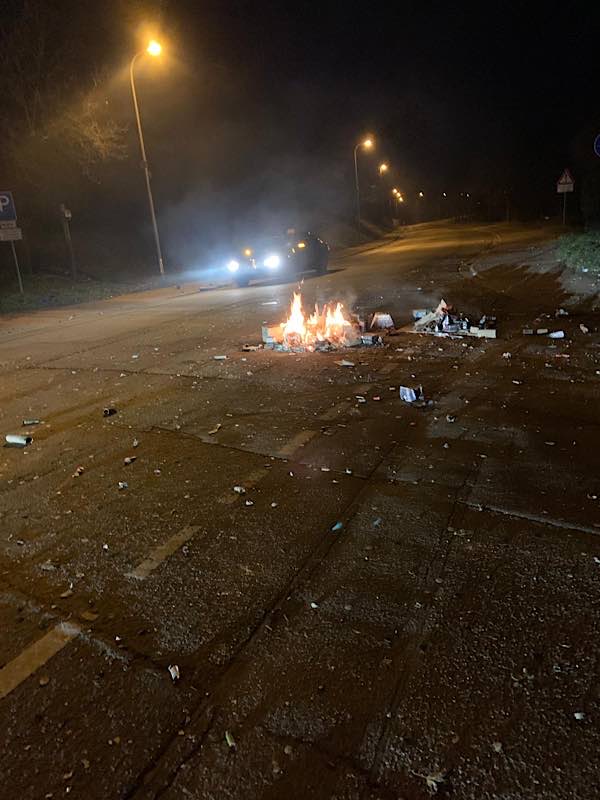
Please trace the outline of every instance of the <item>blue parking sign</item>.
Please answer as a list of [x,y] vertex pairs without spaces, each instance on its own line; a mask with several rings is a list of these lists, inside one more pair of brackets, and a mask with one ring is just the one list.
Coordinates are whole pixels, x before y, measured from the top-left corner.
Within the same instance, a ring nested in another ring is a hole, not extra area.
[[12,222],[16,221],[16,210],[12,194],[10,191],[0,191],[0,222]]

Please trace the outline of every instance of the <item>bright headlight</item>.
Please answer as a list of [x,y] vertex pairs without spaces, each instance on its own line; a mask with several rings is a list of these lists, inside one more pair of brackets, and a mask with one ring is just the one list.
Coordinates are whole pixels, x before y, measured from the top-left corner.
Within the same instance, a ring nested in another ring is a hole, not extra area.
[[239,262],[235,260],[230,260],[227,265],[227,269],[231,272],[236,272],[239,268]]
[[280,259],[279,255],[275,254],[271,254],[265,258],[263,263],[265,267],[270,268],[277,268],[280,264]]

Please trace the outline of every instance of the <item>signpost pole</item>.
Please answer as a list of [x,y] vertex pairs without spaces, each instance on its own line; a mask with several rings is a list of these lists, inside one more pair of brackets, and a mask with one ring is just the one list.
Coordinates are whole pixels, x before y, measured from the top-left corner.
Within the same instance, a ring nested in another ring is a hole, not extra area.
[[77,267],[74,255],[70,230],[69,221],[71,217],[71,212],[66,207],[64,203],[60,205],[61,217],[63,227],[63,231],[70,261],[71,276],[73,280],[77,280]]
[[567,194],[574,191],[574,180],[569,170],[565,169],[562,174],[557,183],[557,193],[563,194],[562,225],[566,227],[566,216]]
[[20,292],[23,296],[24,291],[20,269],[16,250],[15,246],[14,241],[10,241],[17,274]]

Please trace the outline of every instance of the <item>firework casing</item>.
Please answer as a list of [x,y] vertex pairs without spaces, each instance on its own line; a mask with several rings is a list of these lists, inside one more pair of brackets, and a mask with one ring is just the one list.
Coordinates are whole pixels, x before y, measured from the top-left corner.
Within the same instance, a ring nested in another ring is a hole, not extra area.
[[25,447],[29,445],[33,440],[31,436],[27,435],[12,435],[10,434],[5,437],[7,444],[15,446]]

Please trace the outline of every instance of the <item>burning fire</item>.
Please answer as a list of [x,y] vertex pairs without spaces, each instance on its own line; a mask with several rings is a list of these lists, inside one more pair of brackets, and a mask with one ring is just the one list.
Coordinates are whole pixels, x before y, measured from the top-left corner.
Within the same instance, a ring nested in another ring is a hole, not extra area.
[[288,319],[281,326],[283,343],[290,347],[297,347],[302,346],[311,348],[318,344],[327,342],[333,345],[346,346],[354,342],[361,332],[358,323],[345,315],[342,303],[338,302],[334,305],[324,304],[321,309],[315,303],[315,311],[307,318],[302,306],[302,300],[300,292],[294,292]]

